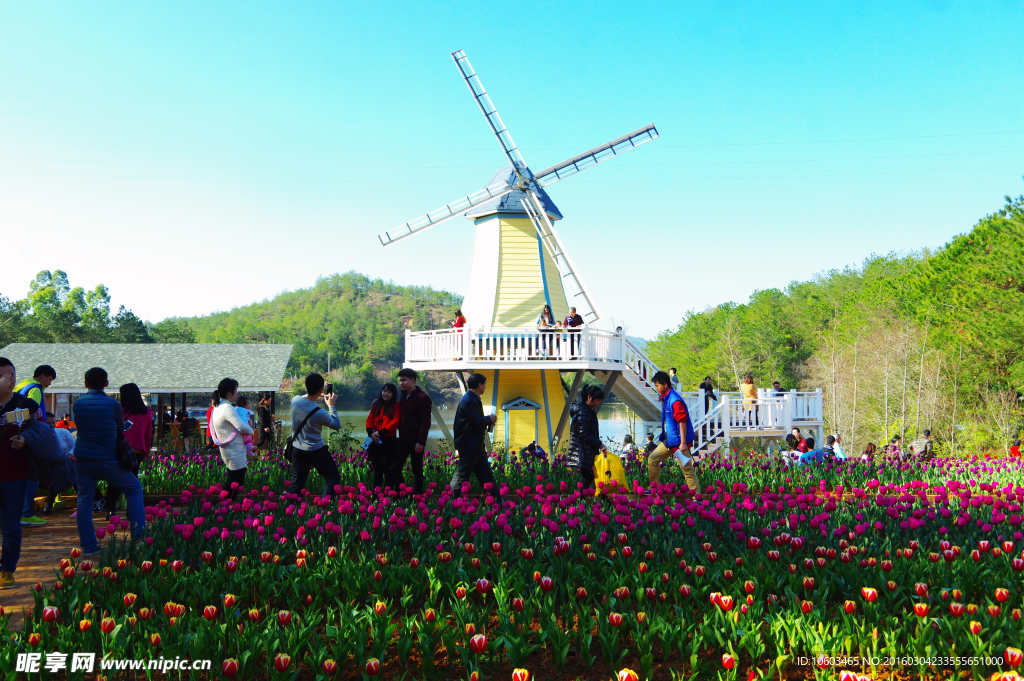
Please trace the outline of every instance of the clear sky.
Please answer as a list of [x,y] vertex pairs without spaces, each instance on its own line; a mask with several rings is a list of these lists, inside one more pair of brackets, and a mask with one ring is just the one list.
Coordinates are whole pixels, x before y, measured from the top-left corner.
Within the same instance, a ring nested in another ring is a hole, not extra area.
[[678,324],[684,313],[860,261],[870,254],[939,246],[1003,204],[1003,195],[1024,193],[1024,56],[1024,4],[1017,2],[855,2],[837,10],[817,2],[555,3],[317,3],[57,3],[0,1],[0,294],[21,299],[37,270],[65,269],[73,285],[107,284],[114,299],[149,321],[221,310],[313,284],[317,276],[351,269],[404,284],[425,284],[465,293],[472,250],[472,226],[461,217],[383,250],[376,235],[481,187],[505,160],[448,53],[464,48],[531,167],[538,170],[653,121],[662,138],[551,188],[550,194],[566,217],[558,226],[563,242],[606,317],[647,338]]

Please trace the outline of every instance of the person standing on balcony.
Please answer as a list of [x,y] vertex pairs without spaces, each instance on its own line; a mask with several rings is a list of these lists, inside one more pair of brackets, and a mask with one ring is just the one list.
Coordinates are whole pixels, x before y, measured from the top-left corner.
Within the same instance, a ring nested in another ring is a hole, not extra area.
[[704,405],[705,415],[711,408],[711,401],[718,401],[718,397],[715,395],[711,376],[706,376],[703,382],[699,385],[698,389],[704,391]]
[[496,495],[500,497],[489,462],[485,440],[486,429],[496,423],[496,415],[485,416],[480,396],[486,391],[486,377],[478,373],[473,373],[466,380],[468,391],[462,396],[456,412],[453,428],[454,445],[458,454],[456,469],[450,484],[455,499],[461,496],[463,483],[468,482],[474,474],[487,492],[489,484]]
[[466,318],[464,317],[461,309],[456,309],[454,315],[455,313],[455,319],[449,322],[450,326],[455,329],[459,329],[463,328],[466,324]]
[[575,307],[570,307],[569,311],[564,321],[564,326],[569,330],[570,356],[575,357],[582,354],[580,334],[580,329],[584,324],[583,318],[578,314]]
[[416,384],[418,377],[417,371],[409,368],[404,368],[398,372],[400,394],[400,416],[398,454],[395,458],[392,470],[394,485],[401,485],[404,481],[402,472],[406,460],[411,458],[415,494],[422,494],[424,487],[423,462],[426,443],[432,418],[432,399]]
[[755,402],[757,398],[757,389],[753,382],[753,375],[748,373],[740,387],[743,397],[743,402],[747,415],[748,428],[758,425],[758,412]]
[[677,371],[675,367],[669,368],[669,372],[671,383],[671,388],[677,392],[680,392],[680,382],[677,376]]
[[545,305],[536,320],[536,327],[540,334],[541,348],[547,355],[551,349],[550,331],[554,329],[555,323],[550,305]]
[[671,386],[671,379],[665,371],[658,371],[653,377],[653,383],[662,401],[662,431],[659,444],[648,457],[647,463],[650,487],[655,490],[660,481],[661,463],[673,455],[682,470],[687,485],[692,493],[696,495],[700,492],[699,482],[694,469],[690,452],[694,439],[694,432],[685,403],[681,397]]
[[781,387],[781,383],[778,381],[773,382],[773,386],[772,397],[783,397],[786,393]]

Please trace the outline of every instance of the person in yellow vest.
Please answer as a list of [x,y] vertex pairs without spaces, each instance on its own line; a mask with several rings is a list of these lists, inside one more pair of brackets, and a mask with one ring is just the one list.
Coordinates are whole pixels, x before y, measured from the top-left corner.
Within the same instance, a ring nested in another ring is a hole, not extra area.
[[[46,423],[46,416],[44,398],[44,392],[56,378],[56,372],[51,365],[40,365],[35,370],[32,379],[27,379],[20,382],[15,386],[15,392],[26,397],[40,406],[33,417]],[[35,502],[35,496],[39,486],[38,480],[29,480],[26,487],[24,504],[21,525],[34,526],[44,525],[46,521],[36,515],[34,506]]]

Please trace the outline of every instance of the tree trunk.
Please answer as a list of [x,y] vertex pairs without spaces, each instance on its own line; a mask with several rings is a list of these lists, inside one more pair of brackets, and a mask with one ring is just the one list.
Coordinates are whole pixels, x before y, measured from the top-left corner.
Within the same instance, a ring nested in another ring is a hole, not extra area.
[[927,318],[924,333],[924,337],[921,348],[921,358],[919,374],[919,382],[917,392],[916,419],[915,432],[917,437],[921,437],[921,431],[920,427],[921,419],[921,403],[923,386],[925,361],[929,326]]
[[857,371],[858,367],[858,348],[859,338],[855,340],[854,347],[853,384],[853,396],[852,417],[850,435],[850,443],[856,442],[856,427],[858,399],[858,375]]
[[951,453],[955,456],[956,448],[955,434],[956,422],[956,417],[958,404],[959,374],[960,367],[962,363],[962,342],[959,349],[959,356],[956,369],[954,373],[954,387],[953,385],[954,397],[951,424],[950,423],[951,433],[950,439],[951,445]]
[[909,357],[910,335],[910,328],[908,323],[903,346],[903,375],[902,394],[900,436],[905,438],[906,428],[906,406]]

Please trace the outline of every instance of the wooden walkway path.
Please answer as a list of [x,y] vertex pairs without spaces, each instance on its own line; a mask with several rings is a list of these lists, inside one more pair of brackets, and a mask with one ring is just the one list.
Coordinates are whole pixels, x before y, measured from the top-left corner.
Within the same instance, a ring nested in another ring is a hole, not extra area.
[[[13,613],[8,626],[14,631],[23,627],[23,609],[31,612],[34,604],[32,589],[37,582],[41,582],[47,590],[57,579],[53,569],[57,569],[61,558],[70,557],[70,550],[79,545],[76,520],[69,517],[73,509],[73,505],[66,510],[58,510],[46,517],[46,526],[22,526],[22,551],[15,575],[16,585],[14,589],[0,591],[0,606],[8,613]],[[100,527],[105,526],[105,514],[96,514],[93,522]],[[74,504],[74,496],[69,499]]]

